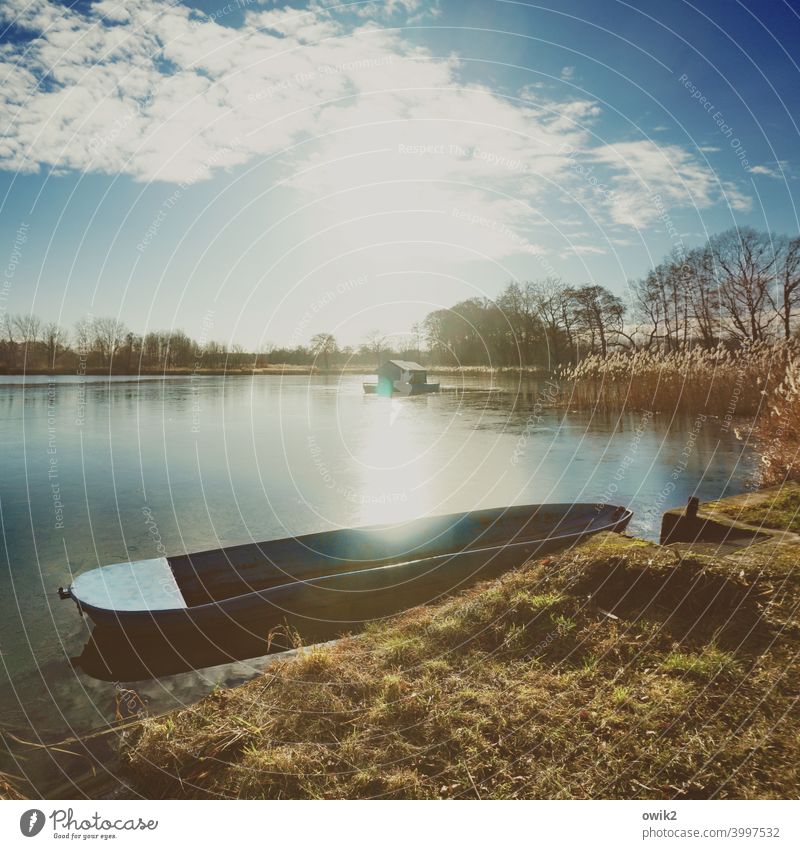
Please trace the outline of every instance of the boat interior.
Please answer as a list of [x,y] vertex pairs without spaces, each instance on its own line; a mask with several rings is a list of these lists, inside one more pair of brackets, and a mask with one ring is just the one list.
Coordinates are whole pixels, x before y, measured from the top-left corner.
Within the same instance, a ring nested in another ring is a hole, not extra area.
[[621,517],[614,508],[601,505],[546,504],[488,510],[415,520],[408,523],[333,531],[230,547],[167,558],[176,582],[186,604],[191,607],[223,600],[297,581],[306,581],[330,575],[478,549],[571,535],[611,524]]

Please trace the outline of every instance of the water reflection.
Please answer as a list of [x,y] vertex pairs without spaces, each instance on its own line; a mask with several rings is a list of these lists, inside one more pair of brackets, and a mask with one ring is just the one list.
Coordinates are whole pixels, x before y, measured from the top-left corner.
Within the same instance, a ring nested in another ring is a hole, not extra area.
[[369,422],[363,442],[354,451],[354,458],[361,472],[359,490],[356,496],[361,504],[359,524],[371,524],[399,522],[431,514],[430,490],[426,486],[432,464],[427,455],[434,448],[418,426],[419,416],[427,413],[427,405],[432,396],[423,395],[409,398],[383,398],[379,396],[365,396],[363,405]]
[[261,662],[267,655],[285,652],[295,648],[287,632],[277,629],[270,634],[260,635],[240,629],[226,629],[216,633],[207,634],[199,631],[189,637],[156,635],[146,637],[129,635],[119,630],[96,627],[79,655],[70,660],[75,668],[99,681],[134,683],[252,659],[261,667]]

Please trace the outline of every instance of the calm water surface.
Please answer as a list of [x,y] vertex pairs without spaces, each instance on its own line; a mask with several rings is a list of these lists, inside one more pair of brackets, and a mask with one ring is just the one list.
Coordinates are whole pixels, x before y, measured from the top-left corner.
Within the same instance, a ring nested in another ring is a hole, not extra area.
[[[114,717],[118,695],[128,683],[99,681],[69,663],[86,643],[89,628],[72,603],[59,601],[54,591],[77,573],[112,562],[159,556],[161,545],[170,554],[307,532],[508,504],[550,501],[611,501],[634,509],[631,532],[656,539],[661,512],[684,503],[693,492],[707,499],[744,490],[754,461],[732,432],[713,419],[701,420],[634,413],[622,417],[547,410],[540,406],[547,387],[519,377],[442,378],[456,390],[404,400],[363,396],[360,376],[333,377],[187,377],[142,381],[68,378],[2,379],[0,386],[0,511],[3,539],[0,574],[0,643],[5,678],[0,705],[3,726],[31,739],[51,739],[98,727]],[[215,685],[243,680],[266,664],[261,660],[235,663],[132,685],[154,713],[192,701]]]

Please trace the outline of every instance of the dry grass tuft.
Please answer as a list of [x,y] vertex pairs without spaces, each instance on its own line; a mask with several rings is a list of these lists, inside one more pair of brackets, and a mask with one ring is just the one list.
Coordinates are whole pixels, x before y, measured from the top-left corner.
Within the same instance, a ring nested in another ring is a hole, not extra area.
[[[262,677],[236,689],[216,693],[194,707],[141,725],[124,756],[138,791],[153,797],[424,798],[794,797],[800,780],[800,721],[795,707],[798,696],[798,581],[790,570],[768,579],[775,546],[748,548],[746,559],[699,557],[614,535],[603,535],[560,557],[538,561],[436,606],[412,610],[362,634],[276,664]],[[798,549],[783,545],[784,558],[797,558]]]
[[0,800],[22,800],[30,798],[24,794],[20,788],[27,783],[23,778],[0,772]]

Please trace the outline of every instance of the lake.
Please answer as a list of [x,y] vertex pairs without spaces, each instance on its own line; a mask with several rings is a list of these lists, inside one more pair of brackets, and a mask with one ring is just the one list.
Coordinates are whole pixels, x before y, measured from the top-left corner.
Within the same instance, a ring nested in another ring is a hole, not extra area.
[[26,739],[54,739],[104,726],[133,688],[152,714],[191,702],[217,685],[236,683],[264,668],[268,660],[241,661],[143,682],[99,681],[69,661],[80,654],[90,632],[72,602],[60,602],[55,591],[75,574],[105,564],[322,530],[487,507],[547,501],[607,501],[632,507],[631,533],[657,540],[661,512],[685,503],[691,493],[707,499],[744,491],[755,460],[733,431],[717,420],[631,413],[621,416],[547,410],[548,385],[529,378],[487,375],[441,377],[449,392],[411,398],[389,399],[362,394],[362,376],[194,376],[159,379],[0,378],[0,517],[4,542],[0,575],[0,642],[5,677],[0,704],[3,727]]

